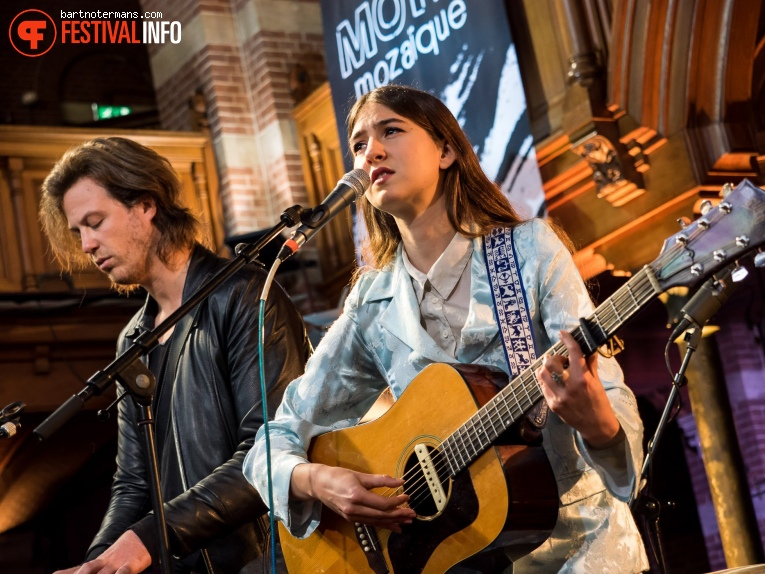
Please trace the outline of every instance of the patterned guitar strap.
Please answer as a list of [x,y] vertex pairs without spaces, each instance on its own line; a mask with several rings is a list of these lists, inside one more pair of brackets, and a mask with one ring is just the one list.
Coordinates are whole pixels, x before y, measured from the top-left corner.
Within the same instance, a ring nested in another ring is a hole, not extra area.
[[[496,228],[484,236],[484,248],[485,260],[493,298],[495,317],[499,326],[511,380],[518,376],[533,364],[537,357],[527,300],[519,270],[512,235],[512,228]],[[548,413],[547,403],[542,399],[527,414],[525,424],[521,424],[521,435],[532,443],[541,440],[541,429],[545,426]]]

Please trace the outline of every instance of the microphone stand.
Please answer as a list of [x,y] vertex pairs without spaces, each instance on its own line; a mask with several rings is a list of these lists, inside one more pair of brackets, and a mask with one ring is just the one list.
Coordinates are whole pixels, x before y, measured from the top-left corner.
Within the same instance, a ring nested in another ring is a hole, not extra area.
[[650,532],[657,544],[656,556],[660,570],[663,574],[667,572],[663,554],[659,524],[661,508],[661,503],[643,491],[648,486],[648,477],[656,450],[667,426],[672,417],[672,409],[678,397],[679,391],[688,382],[685,374],[692,356],[701,340],[702,336],[702,327],[694,323],[693,327],[685,332],[684,339],[686,343],[686,350],[680,367],[674,377],[671,391],[653,437],[649,442],[638,482],[639,488],[637,497],[632,495],[629,502],[629,508],[644,515],[650,520],[651,528]]
[[307,213],[302,207],[296,205],[285,210],[280,217],[280,222],[273,227],[255,243],[237,245],[235,258],[202,285],[174,312],[152,330],[141,334],[128,349],[102,370],[98,371],[87,380],[85,388],[71,397],[34,429],[33,434],[40,440],[47,439],[80,411],[93,396],[101,394],[116,382],[120,383],[140,407],[143,418],[137,423],[143,427],[150,477],[150,488],[156,526],[159,540],[160,566],[163,574],[171,574],[172,567],[157,460],[156,444],[151,406],[156,386],[156,379],[139,357],[147,354],[157,346],[161,337],[165,333],[212,293],[215,289],[245,265],[255,261],[263,247],[276,237],[284,228],[296,226]]

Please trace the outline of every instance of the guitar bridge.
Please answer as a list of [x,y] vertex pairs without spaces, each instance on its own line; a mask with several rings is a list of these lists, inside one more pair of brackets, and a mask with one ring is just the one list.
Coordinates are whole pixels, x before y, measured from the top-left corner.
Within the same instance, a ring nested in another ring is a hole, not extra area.
[[354,532],[358,542],[362,549],[370,567],[375,574],[389,574],[390,572],[381,549],[378,537],[374,528],[359,522],[354,522]]
[[415,446],[415,452],[419,460],[420,466],[432,496],[433,501],[438,511],[442,511],[446,505],[447,499],[441,482],[432,460],[430,453],[426,445],[420,443]]

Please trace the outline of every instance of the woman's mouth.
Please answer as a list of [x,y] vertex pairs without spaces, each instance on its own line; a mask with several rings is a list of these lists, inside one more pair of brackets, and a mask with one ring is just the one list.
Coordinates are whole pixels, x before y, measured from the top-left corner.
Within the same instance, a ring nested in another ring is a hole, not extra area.
[[371,175],[371,179],[374,184],[380,184],[385,182],[395,172],[386,167],[378,167],[372,171]]

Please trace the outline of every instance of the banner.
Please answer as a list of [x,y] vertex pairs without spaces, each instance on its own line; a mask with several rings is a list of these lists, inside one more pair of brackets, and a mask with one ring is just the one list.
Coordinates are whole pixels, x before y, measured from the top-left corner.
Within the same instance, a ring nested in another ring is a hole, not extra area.
[[391,83],[409,85],[431,92],[442,100],[456,117],[472,143],[486,174],[499,185],[516,209],[526,218],[544,213],[544,195],[526,112],[526,105],[515,47],[512,40],[504,0],[321,0],[329,81],[340,132],[340,140],[349,162],[344,122],[347,112],[358,97],[374,88]]

